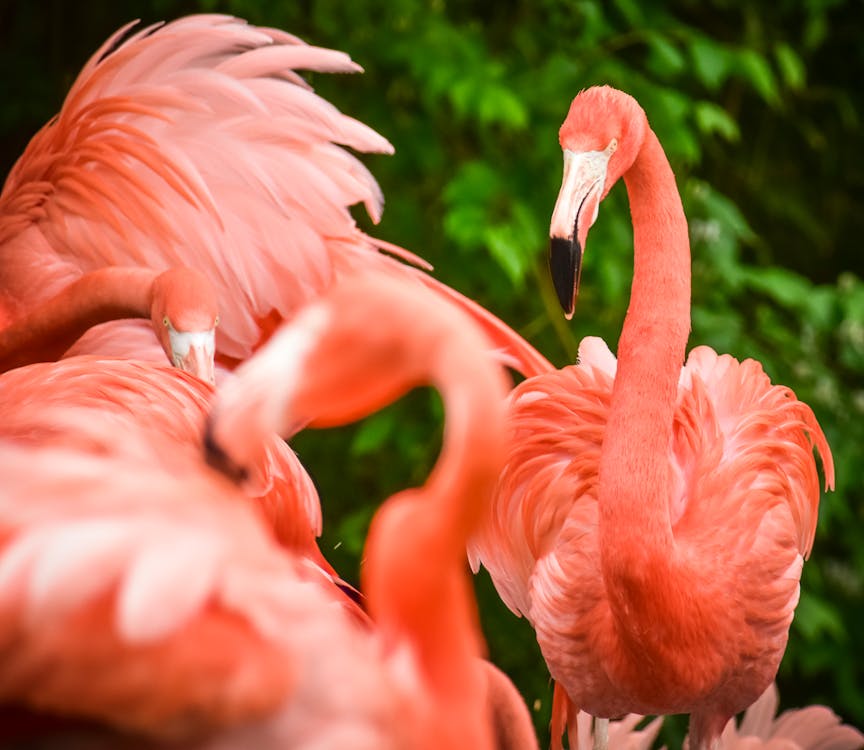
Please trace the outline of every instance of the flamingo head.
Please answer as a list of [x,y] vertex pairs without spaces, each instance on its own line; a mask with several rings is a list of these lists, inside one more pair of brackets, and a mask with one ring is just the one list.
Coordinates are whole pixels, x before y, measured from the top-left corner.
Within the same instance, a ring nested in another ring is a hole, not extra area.
[[198,271],[182,267],[169,270],[161,274],[154,280],[151,290],[151,322],[162,347],[173,365],[211,384],[215,383],[215,329],[219,321],[216,293],[208,279]]
[[[423,362],[432,343],[420,330],[426,325],[424,300],[433,295],[418,285],[404,285],[395,279],[364,279],[359,276],[330,290],[326,296],[307,306],[283,326],[221,385],[212,411],[207,439],[210,462],[236,478],[252,474],[259,458],[261,444],[275,432],[287,439],[305,426],[328,427],[346,424],[367,416],[423,382]],[[405,311],[411,311],[415,319],[404,319]],[[405,325],[382,324],[395,319]],[[435,309],[446,308],[439,303]]]
[[572,102],[569,112],[559,132],[559,139],[564,155],[563,179],[550,223],[550,270],[559,301],[568,319],[572,317],[580,279],[582,260],[588,231],[597,217],[600,202],[619,178],[631,167],[641,146],[647,126],[647,118],[641,107],[631,96],[607,86],[589,88],[579,93]]

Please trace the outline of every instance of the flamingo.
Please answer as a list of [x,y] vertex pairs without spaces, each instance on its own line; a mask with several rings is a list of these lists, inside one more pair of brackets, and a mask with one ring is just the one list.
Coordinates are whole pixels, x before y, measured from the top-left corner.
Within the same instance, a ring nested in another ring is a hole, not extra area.
[[[501,676],[481,661],[482,642],[464,554],[466,539],[483,515],[503,457],[505,374],[487,354],[488,342],[467,316],[429,290],[408,289],[396,279],[365,278],[335,287],[280,330],[218,390],[204,441],[211,463],[233,468],[231,478],[254,482],[274,425],[287,435],[304,423],[337,424],[355,419],[427,381],[441,389],[447,413],[442,453],[426,485],[391,496],[376,513],[366,544],[361,577],[373,624],[334,604],[332,582],[304,557],[277,544],[236,484],[185,451],[153,439],[163,428],[137,424],[117,410],[91,409],[108,366],[87,366],[86,357],[17,369],[0,377],[0,394],[20,395],[0,438],[0,701],[100,721],[123,732],[203,750],[238,748],[493,748],[495,727],[528,720],[527,709],[512,710],[515,691],[500,688]],[[196,392],[209,387],[179,371],[121,359],[110,367],[151,378],[157,369]],[[169,424],[182,408],[154,402]],[[73,367],[78,374],[59,386],[56,375]],[[130,399],[148,400],[140,388]],[[340,315],[350,300],[352,316]]]
[[[54,362],[37,364],[12,370],[0,376],[0,411],[4,416],[0,437],[35,446],[60,445],[71,448],[85,444],[92,452],[131,453],[168,471],[188,465],[190,471],[200,462],[201,430],[212,401],[213,387],[197,378],[168,366],[138,361],[83,355]],[[317,548],[316,538],[322,531],[321,505],[313,483],[294,452],[275,434],[264,441],[256,470],[258,481],[243,488],[247,501],[259,511],[278,543],[313,562],[328,573],[335,573]],[[86,442],[79,426],[94,421],[110,421],[119,432],[104,442]],[[138,434],[136,441],[120,440],[119,435]]]
[[[309,306],[218,391],[206,439],[211,462],[237,478],[251,477],[263,435],[292,433],[299,424],[327,428],[356,420],[400,397],[407,390],[427,382],[440,390],[447,416],[441,454],[425,486],[389,497],[372,520],[360,577],[369,612],[398,667],[424,695],[425,707],[413,722],[419,731],[411,747],[490,747],[493,729],[480,719],[487,715],[484,679],[476,664],[482,640],[464,558],[466,541],[483,516],[499,470],[504,446],[504,399],[508,386],[503,373],[485,354],[487,340],[458,309],[424,290],[408,288],[394,279],[365,275],[335,289],[322,304]],[[342,369],[351,365],[350,387],[345,387]],[[350,320],[338,314],[349,304],[353,304]]]
[[[53,297],[29,309],[0,330],[0,372],[34,362],[58,359],[92,326],[119,318],[149,318],[152,329],[163,351],[174,365],[210,383],[215,383],[215,330],[219,320],[218,307],[213,287],[204,275],[191,269],[180,267],[161,272],[143,268],[106,267],[82,275]],[[138,357],[146,356],[146,345]]]
[[[0,199],[0,328],[60,291],[83,273],[109,266],[147,267],[160,271],[183,265],[205,274],[214,287],[223,313],[215,343],[220,372],[247,358],[278,325],[340,278],[372,270],[431,287],[467,310],[490,333],[497,346],[528,373],[549,368],[548,362],[500,320],[421,270],[431,268],[412,253],[364,234],[357,226],[348,208],[360,202],[377,224],[384,204],[380,189],[366,167],[343,147],[363,152],[392,153],[389,141],[315,94],[294,69],[341,73],[362,71],[345,53],[307,45],[285,31],[251,26],[229,15],[194,15],[131,32],[132,24],[120,29],[95,52],[73,84],[58,115],[35,135],[7,177]],[[87,333],[73,352],[144,357],[158,345],[145,323],[111,322]]]
[[713,748],[729,718],[755,701],[773,680],[784,651],[798,596],[802,565],[813,545],[819,498],[819,480],[813,448],[821,455],[826,487],[833,487],[832,453],[811,410],[787,387],[772,384],[758,362],[720,355],[704,345],[693,350],[682,368],[689,327],[690,256],[686,221],[671,168],[642,108],[632,97],[609,87],[594,87],[578,94],[560,131],[565,176],[551,220],[551,270],[564,311],[572,316],[587,233],[601,200],[621,176],[627,187],[634,227],[635,259],[630,304],[619,341],[617,361],[603,341],[589,336],[580,343],[579,364],[525,380],[511,393],[509,421],[514,436],[488,520],[471,545],[472,564],[485,564],[507,606],[530,619],[556,686],[552,728],[556,743],[578,708],[600,718],[632,712],[643,714],[690,713],[691,748]]

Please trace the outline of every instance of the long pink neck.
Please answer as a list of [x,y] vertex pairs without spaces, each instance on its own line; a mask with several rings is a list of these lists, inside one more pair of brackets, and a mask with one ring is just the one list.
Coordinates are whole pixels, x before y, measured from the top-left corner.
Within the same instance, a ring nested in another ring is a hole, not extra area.
[[474,533],[491,501],[491,489],[497,481],[502,462],[503,436],[493,425],[503,426],[504,408],[502,404],[507,388],[500,366],[491,362],[492,358],[466,357],[464,348],[454,347],[452,352],[439,356],[432,382],[442,394],[446,417],[441,454],[423,490],[436,499],[442,510],[435,520],[441,524],[442,534],[452,541],[456,557],[461,560],[470,535]]
[[158,274],[151,269],[111,267],[91,272],[73,282],[54,297],[21,315],[0,331],[0,371],[35,362],[58,359],[84,333],[92,326],[115,319],[134,318],[151,318],[152,284]]
[[[431,370],[424,373],[442,395],[446,417],[442,451],[424,487],[390,499],[384,512],[408,512],[396,534],[402,539],[389,539],[374,535],[366,549],[368,609],[376,620],[412,642],[428,686],[436,695],[451,725],[461,727],[462,737],[449,737],[446,721],[434,730],[445,733],[436,738],[436,746],[451,747],[465,740],[466,747],[488,748],[491,743],[488,727],[484,727],[485,687],[478,657],[482,654],[482,637],[465,555],[467,541],[485,515],[503,459],[506,378],[490,356],[477,356],[487,346],[481,338],[465,339],[456,331],[417,351],[417,357],[429,357]],[[405,595],[405,576],[416,591]],[[373,546],[381,546],[385,558],[379,558]],[[398,560],[393,560],[391,550],[398,547]],[[392,597],[395,588],[404,595]]]
[[617,371],[599,468],[600,539],[603,570],[613,608],[634,617],[633,598],[639,599],[647,580],[667,580],[674,546],[669,511],[670,489],[672,482],[670,459],[677,388],[690,326],[690,256],[687,224],[673,174],[658,139],[648,127],[645,139],[635,162],[625,175],[634,229],[634,271],[630,303],[619,342]]

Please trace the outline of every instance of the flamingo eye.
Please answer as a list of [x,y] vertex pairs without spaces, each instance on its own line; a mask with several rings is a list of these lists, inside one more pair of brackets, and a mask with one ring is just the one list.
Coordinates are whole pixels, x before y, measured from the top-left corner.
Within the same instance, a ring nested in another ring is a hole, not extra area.
[[612,138],[612,139],[604,151],[610,156],[617,150],[618,144],[618,138]]
[[217,314],[215,318],[214,327],[218,326],[220,322],[221,319],[219,315]]
[[170,322],[168,316],[165,316],[163,319],[163,324],[165,327],[169,327],[170,326]]

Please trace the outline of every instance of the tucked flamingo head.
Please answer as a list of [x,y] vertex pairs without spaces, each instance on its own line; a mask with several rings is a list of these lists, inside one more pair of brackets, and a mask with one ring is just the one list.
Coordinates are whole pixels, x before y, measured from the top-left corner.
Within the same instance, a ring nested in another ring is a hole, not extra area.
[[201,273],[189,268],[180,267],[169,270],[156,277],[151,287],[151,322],[158,338],[170,361],[179,368],[196,376],[209,383],[215,383],[215,329],[219,322],[218,305],[215,291],[209,280]]
[[567,317],[572,317],[580,278],[582,260],[588,231],[596,219],[600,202],[615,183],[632,165],[641,146],[648,125],[644,111],[632,96],[603,85],[584,90],[575,97],[559,133],[559,138],[564,156],[564,169],[562,185],[553,212],[550,227],[550,269],[559,301]]

